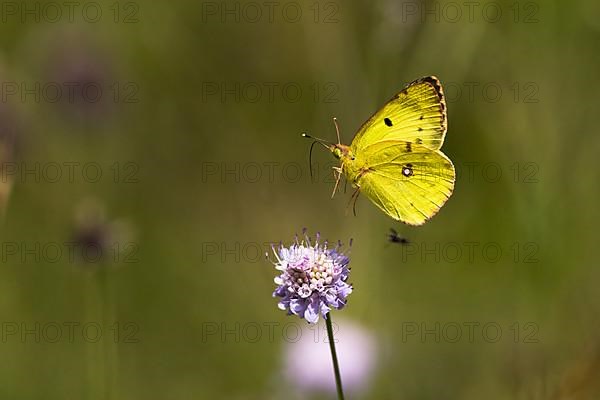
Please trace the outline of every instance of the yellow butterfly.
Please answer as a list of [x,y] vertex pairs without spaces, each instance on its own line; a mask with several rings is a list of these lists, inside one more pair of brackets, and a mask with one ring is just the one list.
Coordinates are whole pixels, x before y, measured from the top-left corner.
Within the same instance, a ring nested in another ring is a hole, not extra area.
[[303,134],[328,148],[341,163],[341,167],[334,167],[337,177],[332,196],[336,191],[342,174],[357,188],[352,197],[355,201],[359,193],[363,193],[384,212],[394,219],[412,225],[421,225],[438,212],[453,192],[455,180],[455,171],[452,162],[440,151],[447,129],[446,103],[440,81],[434,75],[416,80],[409,84],[362,125],[350,146],[340,144],[338,122],[334,119],[338,140],[338,144],[332,144],[320,139]]

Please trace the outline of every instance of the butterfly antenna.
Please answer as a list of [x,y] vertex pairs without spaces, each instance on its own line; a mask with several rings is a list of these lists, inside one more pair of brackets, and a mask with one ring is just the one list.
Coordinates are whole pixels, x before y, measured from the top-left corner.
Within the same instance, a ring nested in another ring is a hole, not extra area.
[[313,141],[310,147],[309,154],[309,168],[311,180],[311,182],[313,182],[312,163],[312,152],[315,144],[319,143],[317,140]]
[[318,143],[324,147],[329,150],[330,146],[330,144],[326,141],[322,139],[310,136],[305,132],[304,132],[300,135],[303,137],[308,138],[313,140],[313,144],[312,142],[309,152],[309,168],[311,179],[311,183],[312,181],[313,176],[312,169],[312,151],[314,147],[315,144]]
[[338,144],[341,144],[340,135],[339,124],[338,126],[337,118],[335,117],[333,117],[333,121],[335,126],[337,138],[338,140]]
[[325,140],[308,135],[306,132],[304,132],[300,135],[303,137],[307,138],[312,139],[320,144],[329,150],[329,149],[332,144],[328,142]]

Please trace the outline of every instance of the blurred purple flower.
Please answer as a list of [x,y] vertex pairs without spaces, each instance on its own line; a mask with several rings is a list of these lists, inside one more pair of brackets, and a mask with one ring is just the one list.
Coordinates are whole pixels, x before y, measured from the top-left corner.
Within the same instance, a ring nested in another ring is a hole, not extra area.
[[[329,345],[324,325],[318,328],[306,327],[302,329],[299,340],[287,343],[284,352],[284,366],[283,373],[287,381],[294,386],[301,398],[320,392],[335,396],[336,388],[334,375],[331,371],[331,360],[329,352]],[[336,347],[340,369],[343,378],[344,392],[356,395],[367,390],[371,381],[377,362],[377,341],[373,334],[359,325],[346,320],[337,318],[334,323]]]
[[108,220],[104,205],[94,198],[89,198],[82,201],[75,210],[75,221],[72,235],[73,241],[78,250],[77,253],[80,264],[87,266],[94,265],[98,266],[116,263],[122,258],[120,253],[124,252],[125,248],[133,244],[131,240],[133,237],[132,229],[129,222],[121,220]]
[[38,87],[38,100],[50,106],[55,104],[59,113],[64,117],[66,121],[85,125],[81,132],[87,133],[111,120],[117,104],[121,104],[128,93],[122,88],[126,81],[120,81],[116,74],[124,63],[119,57],[119,43],[110,43],[96,32],[81,30],[77,23],[59,28],[42,26],[38,29],[32,31],[29,43],[23,48],[26,55],[25,63],[30,66],[26,70],[32,77],[21,87]]
[[282,273],[273,280],[278,286],[274,292],[272,297],[281,297],[278,305],[280,309],[287,310],[288,315],[295,314],[311,323],[317,323],[320,314],[324,317],[332,308],[340,309],[345,306],[347,297],[353,290],[351,285],[346,282],[349,276],[349,258],[340,251],[341,243],[334,248],[328,248],[328,243],[319,244],[319,234],[317,234],[315,243],[311,245],[309,237],[299,243],[298,238],[289,248],[282,245],[277,249],[273,246],[273,252],[277,260],[274,265]]
[[[3,216],[11,194],[14,182],[14,176],[9,171],[17,156],[19,143],[22,141],[21,136],[22,135],[21,122],[16,107],[7,100],[0,102],[0,217]],[[0,81],[4,82],[7,80],[3,65],[0,63]]]
[[80,37],[77,41],[71,40],[57,44],[56,49],[49,61],[48,67],[51,81],[56,82],[63,87],[64,94],[61,99],[63,110],[66,116],[79,121],[88,121],[100,122],[107,117],[112,107],[114,84],[110,63],[110,58],[105,53],[104,49],[91,41]]

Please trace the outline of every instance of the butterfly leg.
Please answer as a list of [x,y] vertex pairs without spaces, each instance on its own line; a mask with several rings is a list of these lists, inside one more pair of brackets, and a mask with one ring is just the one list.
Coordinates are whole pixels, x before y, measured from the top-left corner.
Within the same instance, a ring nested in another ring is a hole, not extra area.
[[353,207],[352,205],[354,217],[355,215],[356,217],[356,210],[355,208],[356,204],[356,200],[357,200],[360,193],[360,189],[358,186],[356,189],[351,196],[351,197],[348,203],[347,207],[349,207],[351,202],[353,201]]
[[341,167],[332,167],[335,173],[336,171],[337,175],[336,180],[334,187],[331,197],[332,198],[333,198],[336,192],[342,175],[342,171]]

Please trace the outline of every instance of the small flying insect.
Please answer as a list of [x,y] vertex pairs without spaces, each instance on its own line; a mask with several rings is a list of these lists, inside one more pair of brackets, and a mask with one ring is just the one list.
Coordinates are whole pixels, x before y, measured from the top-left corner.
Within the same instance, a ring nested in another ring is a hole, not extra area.
[[404,237],[399,236],[396,230],[392,228],[390,228],[390,234],[388,234],[388,241],[391,243],[398,243],[404,245],[405,245],[410,243],[408,239]]

